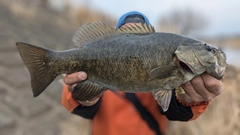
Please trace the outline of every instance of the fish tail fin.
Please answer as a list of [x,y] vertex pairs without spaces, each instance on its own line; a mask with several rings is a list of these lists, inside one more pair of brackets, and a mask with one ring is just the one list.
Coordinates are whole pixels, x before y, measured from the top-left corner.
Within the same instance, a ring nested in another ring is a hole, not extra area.
[[30,73],[31,77],[31,84],[34,98],[41,94],[50,83],[55,79],[57,75],[50,73],[49,74],[50,69],[48,65],[47,67],[46,54],[51,53],[53,53],[53,51],[39,47],[32,45],[24,43],[18,42],[16,44],[18,48],[20,55],[28,69]]

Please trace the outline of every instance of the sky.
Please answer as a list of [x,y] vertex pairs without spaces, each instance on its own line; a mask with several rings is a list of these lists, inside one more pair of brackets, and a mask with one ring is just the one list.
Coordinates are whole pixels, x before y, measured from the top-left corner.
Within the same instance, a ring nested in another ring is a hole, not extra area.
[[199,1],[195,0],[140,0],[85,0],[69,0],[76,6],[83,4],[88,4],[92,8],[97,10],[101,10],[106,13],[118,18],[123,14],[130,11],[137,11],[141,12],[146,15],[149,19],[153,26],[156,25],[158,20],[161,16],[166,14],[170,12],[174,9],[191,9],[195,11],[200,12],[207,18],[208,24],[206,28],[200,31],[199,35],[211,36],[234,35],[240,35],[240,0],[203,0]]

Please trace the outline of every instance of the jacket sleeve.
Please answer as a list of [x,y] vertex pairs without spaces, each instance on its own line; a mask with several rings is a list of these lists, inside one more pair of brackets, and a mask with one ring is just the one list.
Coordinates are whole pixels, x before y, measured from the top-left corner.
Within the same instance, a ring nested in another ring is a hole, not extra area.
[[191,105],[186,103],[180,102],[177,99],[175,95],[175,90],[173,90],[173,95],[171,100],[170,105],[167,111],[165,112],[162,111],[162,115],[163,113],[169,120],[178,121],[187,121],[197,119],[207,108],[209,104],[209,102],[204,102],[192,104]]
[[77,101],[72,98],[71,92],[68,91],[67,86],[68,85],[64,85],[62,96],[62,100],[61,102],[62,104],[68,111],[72,113],[88,119],[93,119],[93,118],[97,112],[99,108],[102,101],[101,97],[98,102],[95,105],[87,107],[88,106],[83,106]]

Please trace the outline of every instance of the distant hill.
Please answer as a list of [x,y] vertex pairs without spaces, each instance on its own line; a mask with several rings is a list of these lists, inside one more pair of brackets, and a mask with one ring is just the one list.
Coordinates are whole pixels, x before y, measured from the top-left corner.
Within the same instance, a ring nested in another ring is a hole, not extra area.
[[218,37],[210,39],[205,39],[205,41],[210,43],[214,45],[216,45],[220,47],[226,48],[230,47],[231,48],[240,49],[240,35],[235,35],[237,36],[228,36]]
[[0,49],[7,49],[3,46],[11,46],[12,49],[16,49],[15,43],[20,41],[29,43],[50,48],[55,49],[66,49],[75,47],[72,42],[72,37],[75,33],[78,27],[86,23],[94,21],[98,21],[109,22],[109,24],[113,24],[114,20],[106,15],[100,12],[95,11],[91,11],[85,7],[79,7],[79,10],[74,10],[70,7],[61,11],[55,10],[48,5],[42,4],[33,0],[10,0],[6,1],[4,0],[0,0],[0,29],[1,27],[0,36],[0,40],[1,42]]

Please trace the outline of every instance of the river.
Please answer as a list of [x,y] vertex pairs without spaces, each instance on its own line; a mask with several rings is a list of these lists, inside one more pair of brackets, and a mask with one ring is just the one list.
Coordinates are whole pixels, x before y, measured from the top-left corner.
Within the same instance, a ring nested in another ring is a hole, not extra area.
[[223,53],[224,51],[227,57],[227,63],[231,65],[233,65],[239,67],[240,67],[240,49],[226,48],[224,48],[223,51]]

